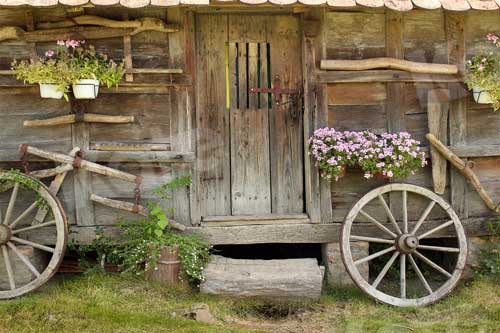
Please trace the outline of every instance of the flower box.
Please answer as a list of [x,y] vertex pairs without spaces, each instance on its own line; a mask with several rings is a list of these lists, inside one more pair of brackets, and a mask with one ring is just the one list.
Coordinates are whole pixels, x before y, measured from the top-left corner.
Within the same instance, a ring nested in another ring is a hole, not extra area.
[[77,99],[93,99],[97,98],[99,90],[99,81],[92,79],[80,79],[74,84],[72,86],[74,97]]
[[64,91],[60,90],[58,84],[53,84],[41,83],[39,84],[40,90],[40,94],[41,98],[52,99],[62,99],[63,95],[64,95]]

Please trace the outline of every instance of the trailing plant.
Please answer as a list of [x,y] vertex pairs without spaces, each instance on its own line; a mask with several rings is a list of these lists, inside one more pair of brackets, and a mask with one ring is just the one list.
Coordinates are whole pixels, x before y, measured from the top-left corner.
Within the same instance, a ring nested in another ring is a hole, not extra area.
[[500,107],[500,37],[491,33],[486,36],[487,40],[496,47],[497,51],[491,51],[476,55],[472,59],[468,60],[466,65],[467,71],[464,81],[470,90],[478,88],[485,92],[489,93],[493,102],[493,107],[496,112]]
[[393,177],[402,178],[412,175],[420,168],[424,167],[427,163],[425,157],[425,153],[420,151],[419,141],[412,139],[410,134],[406,132],[392,134],[388,133],[383,133],[375,140],[360,150],[358,156],[359,163],[364,172],[364,177],[369,179],[375,175],[380,174],[389,178]]
[[368,131],[348,131],[340,132],[332,128],[323,128],[315,131],[313,136],[308,140],[310,153],[314,157],[323,177],[336,180],[344,167],[358,165],[364,170],[364,177],[370,180],[375,174],[380,174],[389,178],[396,177],[406,177],[413,174],[420,168],[426,165],[425,155],[419,147],[420,142],[411,138],[410,134],[406,132],[392,134],[384,133],[378,136]]
[[36,193],[36,202],[38,207],[46,210],[50,212],[49,206],[47,202],[42,198],[38,192],[42,184],[39,181],[27,176],[20,171],[15,169],[7,170],[0,170],[0,193],[12,187],[14,183],[19,183],[20,188],[28,191],[32,191]]
[[172,231],[169,226],[169,219],[174,211],[173,207],[163,208],[164,204],[172,200],[171,191],[191,185],[191,176],[184,176],[155,189],[154,193],[158,196],[159,202],[148,202],[149,216],[136,221],[119,221],[118,225],[122,232],[120,237],[116,238],[107,237],[102,232],[98,234],[92,243],[84,247],[73,244],[72,248],[79,247],[80,262],[88,269],[92,267],[86,259],[89,253],[96,253],[99,259],[98,264],[103,266],[105,262],[118,265],[123,274],[141,275],[146,271],[156,269],[162,248],[166,246],[178,246],[181,262],[180,278],[194,284],[203,280],[203,269],[209,258],[210,247],[200,239],[194,236],[177,234]]

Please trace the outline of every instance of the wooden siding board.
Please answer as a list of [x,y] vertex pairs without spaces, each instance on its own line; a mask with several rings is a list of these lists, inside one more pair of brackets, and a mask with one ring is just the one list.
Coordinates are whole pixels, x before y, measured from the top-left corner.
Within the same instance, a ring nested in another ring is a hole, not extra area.
[[[303,134],[302,111],[292,96],[283,96],[282,105],[278,106],[274,105],[270,113],[270,140],[272,207],[272,213],[300,213],[304,211],[303,156]],[[297,89],[302,86],[302,70],[301,47],[301,38],[300,21],[295,16],[269,16],[268,23],[268,39],[271,44],[270,56],[272,74],[280,76],[283,88]]]
[[198,194],[201,205],[201,216],[218,215],[231,215],[230,184],[229,116],[226,107],[225,85],[219,82],[225,82],[225,47],[228,34],[228,27],[227,16],[209,15],[198,15],[196,23],[198,43],[197,48],[197,128],[197,166],[199,174]]

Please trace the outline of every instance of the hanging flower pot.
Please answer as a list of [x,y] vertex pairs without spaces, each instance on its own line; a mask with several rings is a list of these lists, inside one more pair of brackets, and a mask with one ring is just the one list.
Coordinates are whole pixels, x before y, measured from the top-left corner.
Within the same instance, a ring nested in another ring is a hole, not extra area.
[[493,99],[489,91],[485,90],[484,90],[480,87],[475,86],[474,88],[473,86],[473,94],[475,102],[479,104],[490,104],[494,103]]
[[40,94],[41,98],[54,99],[60,99],[64,96],[64,91],[60,90],[58,84],[53,84],[41,83],[39,84],[40,88]]
[[73,91],[73,93],[76,99],[94,99],[98,96],[99,86],[99,81],[94,79],[81,79],[77,81],[77,83],[72,85]]

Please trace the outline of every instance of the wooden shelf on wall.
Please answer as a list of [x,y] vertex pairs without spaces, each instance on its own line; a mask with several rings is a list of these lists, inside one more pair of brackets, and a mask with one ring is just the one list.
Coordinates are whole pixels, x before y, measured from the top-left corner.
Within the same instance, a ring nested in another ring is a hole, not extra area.
[[403,82],[426,83],[458,83],[463,82],[463,78],[457,74],[430,74],[414,73],[398,70],[367,70],[365,71],[316,71],[314,79],[316,83],[364,83],[387,82]]

